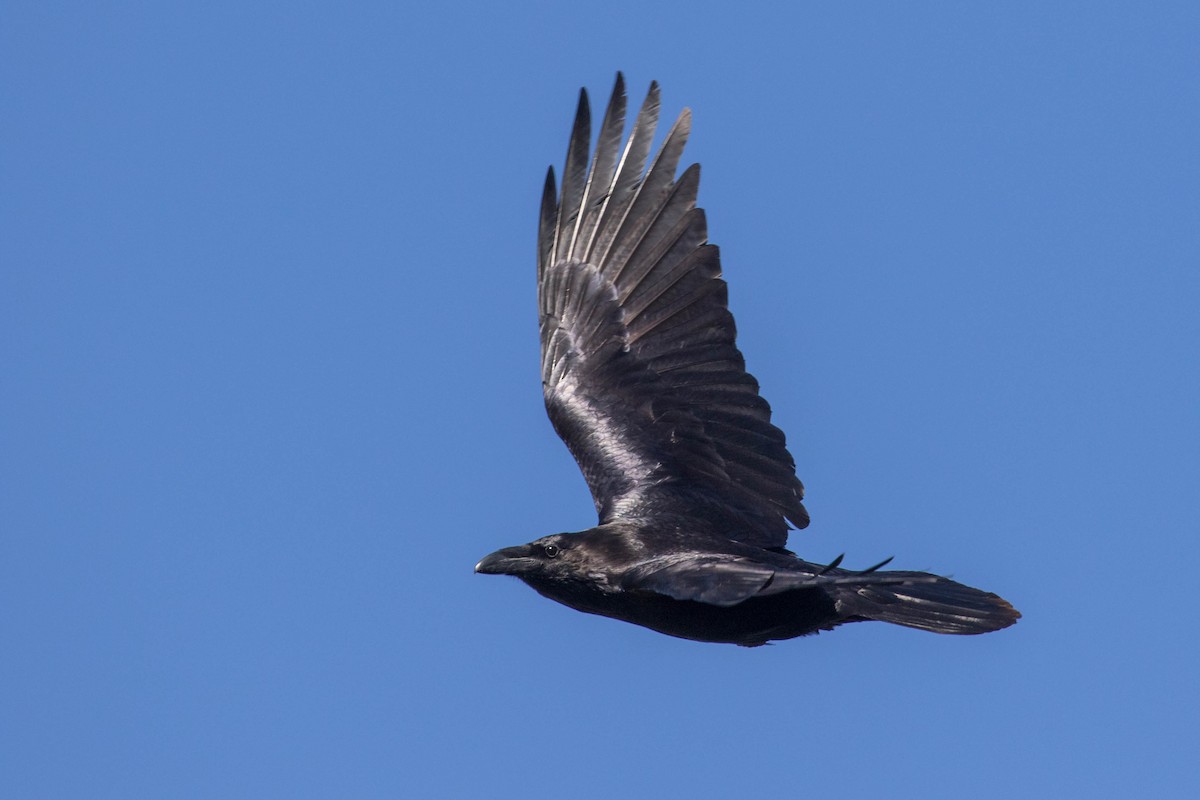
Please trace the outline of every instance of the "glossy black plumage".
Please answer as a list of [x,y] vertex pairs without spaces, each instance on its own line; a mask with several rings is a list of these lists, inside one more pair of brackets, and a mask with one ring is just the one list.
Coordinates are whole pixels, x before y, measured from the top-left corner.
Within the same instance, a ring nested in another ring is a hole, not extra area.
[[827,629],[844,622],[875,619],[947,633],[980,633],[1008,626],[1020,616],[1001,598],[936,576],[913,572],[851,571],[803,562],[785,549],[790,524],[801,529],[810,522],[792,456],[738,350],[717,248],[707,243],[705,212],[696,207],[700,167],[693,165],[674,177],[690,130],[690,111],[681,113],[652,162],[646,165],[660,107],[658,86],[653,84],[622,149],[626,102],[623,80],[619,74],[589,167],[590,109],[582,91],[558,194],[552,169],[547,177],[540,218],[537,273],[544,395],[549,418],[580,466],[593,497],[600,525],[582,533],[559,534],[491,554],[475,570],[516,575],[546,596],[583,611],[618,618],[684,638],[752,645]]

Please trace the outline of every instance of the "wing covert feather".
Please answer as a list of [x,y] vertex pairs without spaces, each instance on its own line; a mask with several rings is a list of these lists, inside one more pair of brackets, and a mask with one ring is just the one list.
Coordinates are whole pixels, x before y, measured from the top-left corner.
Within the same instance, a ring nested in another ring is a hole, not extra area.
[[623,576],[622,589],[648,591],[676,599],[727,607],[735,605],[755,597],[763,597],[796,590],[836,586],[862,587],[936,582],[938,578],[923,573],[897,572],[853,572],[837,569],[824,573],[780,569],[748,558],[716,554],[685,554],[652,559],[637,566]]

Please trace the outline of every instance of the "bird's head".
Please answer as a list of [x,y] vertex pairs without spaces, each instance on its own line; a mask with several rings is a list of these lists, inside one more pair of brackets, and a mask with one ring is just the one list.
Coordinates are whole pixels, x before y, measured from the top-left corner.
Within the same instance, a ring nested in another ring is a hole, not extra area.
[[486,556],[475,567],[475,573],[512,575],[533,582],[564,580],[576,573],[584,566],[586,555],[582,549],[577,547],[571,534],[556,534],[540,538],[527,544],[501,549]]
[[475,567],[476,573],[512,575],[519,578],[540,593],[579,608],[585,602],[583,598],[609,594],[619,589],[620,576],[637,558],[638,547],[627,540],[622,525],[609,524],[584,531],[549,535],[523,545],[501,549],[483,558]]

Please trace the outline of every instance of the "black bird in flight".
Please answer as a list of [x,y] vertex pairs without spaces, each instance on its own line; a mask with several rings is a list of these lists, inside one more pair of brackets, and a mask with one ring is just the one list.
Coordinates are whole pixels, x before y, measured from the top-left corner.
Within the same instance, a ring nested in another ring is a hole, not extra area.
[[599,525],[583,532],[555,534],[492,553],[476,565],[475,572],[515,575],[544,596],[581,611],[620,619],[680,638],[754,646],[830,629],[846,622],[878,620],[940,633],[979,634],[1011,626],[1021,615],[1000,596],[922,572],[881,571],[886,561],[862,572],[805,562],[786,549],[789,524],[802,529],[810,523],[793,459],[737,347],[716,245],[707,244],[705,213],[697,207],[698,164],[674,177],[690,128],[690,112],[684,109],[647,170],[647,160],[660,109],[659,89],[654,82],[622,149],[626,102],[623,77],[618,75],[589,169],[590,114],[586,91],[581,91],[559,197],[551,167],[541,203],[537,268],[543,391],[549,418],[582,470],[599,514]]

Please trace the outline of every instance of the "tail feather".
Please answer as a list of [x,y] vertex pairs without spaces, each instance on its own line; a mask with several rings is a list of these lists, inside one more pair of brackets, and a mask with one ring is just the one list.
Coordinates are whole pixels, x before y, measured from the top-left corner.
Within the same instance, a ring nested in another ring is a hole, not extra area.
[[893,572],[878,573],[882,576],[911,578],[914,582],[877,584],[842,588],[836,595],[838,610],[846,615],[896,624],[944,634],[978,634],[1005,628],[1015,623],[1021,615],[1012,605],[997,595],[970,587],[948,579],[917,572]]

